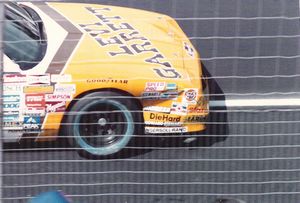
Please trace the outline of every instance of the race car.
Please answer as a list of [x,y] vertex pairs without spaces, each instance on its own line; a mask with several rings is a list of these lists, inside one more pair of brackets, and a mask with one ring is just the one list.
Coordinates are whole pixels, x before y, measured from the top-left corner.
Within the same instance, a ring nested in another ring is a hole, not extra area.
[[203,77],[202,67],[196,50],[174,19],[166,15],[135,9],[96,4],[27,2],[15,3],[5,3],[5,18],[3,30],[4,69],[3,80],[3,129],[5,142],[18,141],[30,137],[37,142],[56,139],[60,136],[66,136],[71,146],[77,149],[81,155],[105,158],[118,156],[137,136],[170,134],[188,138],[190,134],[205,130],[205,120],[209,114],[207,81]]

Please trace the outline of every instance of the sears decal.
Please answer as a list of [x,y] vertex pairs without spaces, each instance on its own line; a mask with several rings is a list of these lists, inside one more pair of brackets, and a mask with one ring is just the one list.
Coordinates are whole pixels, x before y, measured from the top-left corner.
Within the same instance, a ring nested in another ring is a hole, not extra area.
[[23,126],[24,130],[39,130],[41,126],[41,118],[38,116],[25,116],[24,119]]
[[[103,47],[108,46],[113,47],[118,46],[117,50],[108,52],[109,55],[113,57],[121,55],[137,55],[145,53],[151,56],[146,56],[145,61],[146,62],[154,65],[153,71],[161,77],[166,78],[180,78],[182,77],[165,57],[161,54],[159,50],[154,47],[150,40],[141,35],[133,26],[128,23],[119,21],[124,20],[119,16],[114,16],[110,15],[111,8],[100,8],[86,7],[86,9],[96,17],[98,21],[94,23],[83,24],[79,24],[80,27],[88,33],[91,37],[97,41],[99,45]],[[115,35],[109,38],[104,37],[109,33],[113,33]]]

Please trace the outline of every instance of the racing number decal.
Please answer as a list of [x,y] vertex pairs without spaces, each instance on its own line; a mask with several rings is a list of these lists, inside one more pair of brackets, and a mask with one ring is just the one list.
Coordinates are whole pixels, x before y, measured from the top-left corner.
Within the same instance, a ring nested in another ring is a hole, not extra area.
[[[181,78],[181,75],[176,70],[159,51],[153,45],[150,40],[141,35],[133,26],[128,23],[124,22],[120,23],[115,22],[115,20],[122,20],[121,16],[107,16],[102,13],[111,11],[111,8],[100,8],[86,7],[86,9],[100,20],[99,22],[86,24],[79,24],[79,26],[85,30],[88,34],[98,42],[100,46],[119,45],[119,51],[111,51],[107,53],[113,57],[121,55],[132,55],[141,54],[145,52],[154,54],[150,57],[145,59],[144,62],[158,65],[153,70],[158,76],[165,78]],[[100,35],[111,33],[115,35],[107,39],[103,39]],[[134,40],[139,40],[144,42],[142,43],[134,43],[129,46],[128,42],[134,42]]]

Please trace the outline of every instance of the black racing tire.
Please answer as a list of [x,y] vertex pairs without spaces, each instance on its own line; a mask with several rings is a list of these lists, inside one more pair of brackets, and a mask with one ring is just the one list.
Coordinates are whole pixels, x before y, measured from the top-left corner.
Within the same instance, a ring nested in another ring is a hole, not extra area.
[[105,91],[101,92],[95,92],[87,95],[79,99],[72,107],[68,113],[66,121],[66,130],[69,144],[73,147],[76,148],[80,156],[91,159],[97,159],[116,158],[121,157],[129,143],[132,141],[135,136],[143,133],[143,116],[135,100],[125,95],[109,91]]

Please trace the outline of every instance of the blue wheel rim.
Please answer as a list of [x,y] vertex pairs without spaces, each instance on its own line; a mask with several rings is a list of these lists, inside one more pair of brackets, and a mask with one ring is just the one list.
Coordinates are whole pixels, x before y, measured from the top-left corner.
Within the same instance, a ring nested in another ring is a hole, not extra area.
[[85,151],[86,151],[91,154],[96,155],[108,155],[113,154],[119,151],[125,147],[127,146],[127,145],[134,133],[134,122],[132,114],[130,112],[126,106],[121,103],[114,100],[96,100],[91,102],[87,105],[83,107],[80,111],[84,112],[90,108],[95,105],[99,105],[103,104],[110,105],[116,108],[121,111],[126,120],[126,128],[125,132],[120,140],[112,145],[110,146],[100,147],[96,147],[92,146],[88,143],[83,138],[80,132],[80,125],[77,124],[80,123],[81,116],[85,114],[84,113],[80,113],[75,116],[73,128],[74,132],[74,138],[77,144]]

